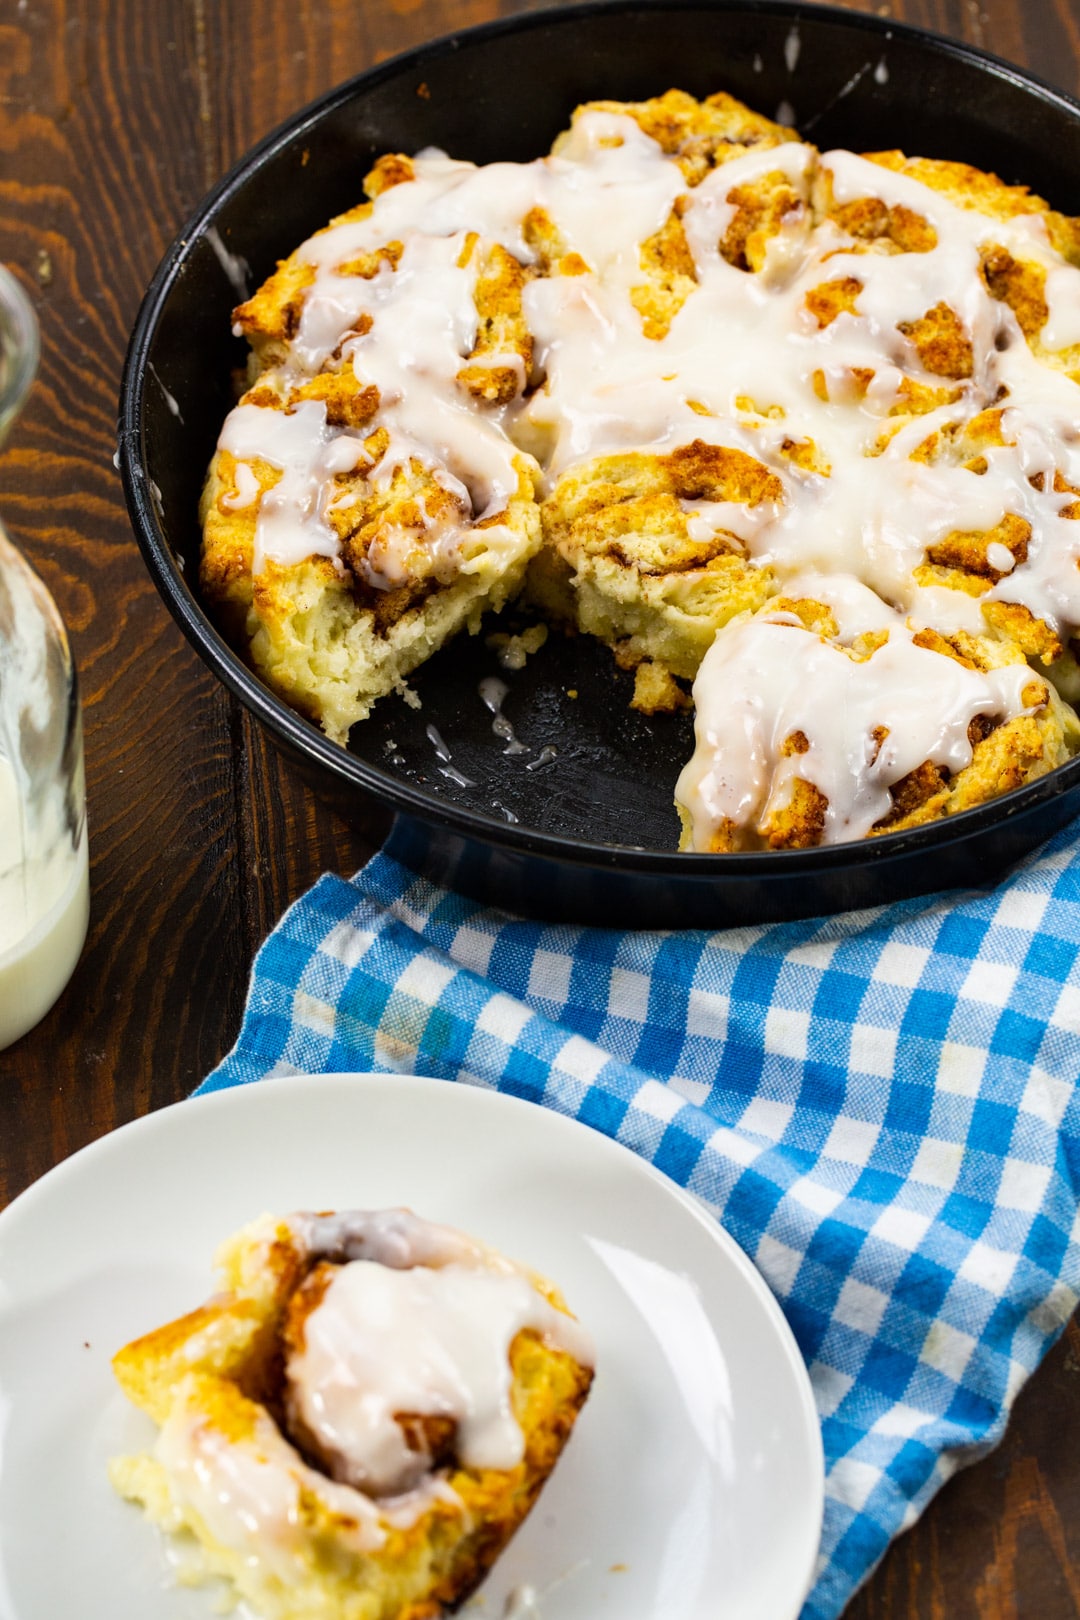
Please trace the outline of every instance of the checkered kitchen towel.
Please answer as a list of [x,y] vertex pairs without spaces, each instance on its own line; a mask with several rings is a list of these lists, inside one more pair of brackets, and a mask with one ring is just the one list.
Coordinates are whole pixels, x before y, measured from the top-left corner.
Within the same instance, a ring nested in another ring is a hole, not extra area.
[[1069,830],[999,888],[833,918],[709,933],[614,932],[524,921],[460,898],[379,855],[350,882],[326,876],[286,914],[258,955],[239,1044],[202,1089],[217,1089],[277,1072],[376,1069],[427,1074],[491,1087],[553,1107],[618,1138],[706,1201],[763,1272],[788,1317],[809,1367],[820,1415],[828,1473],[822,1557],[803,1620],[834,1618],[898,1532],[912,1523],[943,1481],[1000,1439],[1010,1404],[1075,1307],[1080,1291],[1080,969],[1080,831]]

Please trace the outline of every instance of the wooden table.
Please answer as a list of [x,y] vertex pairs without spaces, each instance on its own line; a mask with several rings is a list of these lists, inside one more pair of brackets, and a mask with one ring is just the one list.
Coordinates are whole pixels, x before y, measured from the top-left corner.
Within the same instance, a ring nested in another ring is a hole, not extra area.
[[[98,0],[0,0],[0,252],[34,297],[44,337],[40,382],[0,464],[0,512],[53,591],[71,630],[84,695],[94,909],[88,946],[70,989],[45,1023],[0,1058],[0,1203],[86,1142],[147,1111],[185,1096],[233,1042],[254,950],[286,905],[327,869],[349,874],[376,848],[386,822],[374,803],[362,828],[345,826],[298,784],[190,650],[159,601],[133,543],[112,458],[120,364],[141,293],[169,240],[205,189],[261,134],[335,82],[449,29],[526,8],[514,0]],[[1075,1322],[1021,1398],[1005,1443],[993,1456],[949,1485],[850,1607],[851,1620],[1056,1620],[1080,1615],[1080,1333]],[[1080,15],[1076,0],[903,0],[870,8],[991,48],[1076,94],[1080,89]]]

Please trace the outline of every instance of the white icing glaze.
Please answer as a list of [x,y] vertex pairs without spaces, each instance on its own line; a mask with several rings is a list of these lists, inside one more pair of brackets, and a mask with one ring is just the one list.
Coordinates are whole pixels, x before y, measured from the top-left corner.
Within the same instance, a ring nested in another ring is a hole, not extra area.
[[1054,351],[1080,344],[1080,305],[1075,292],[1075,271],[1072,266],[1058,264],[1050,258],[1045,288],[1048,316],[1041,333],[1041,339],[1048,349]]
[[404,1269],[416,1266],[436,1267],[452,1263],[514,1273],[520,1269],[500,1255],[461,1231],[423,1219],[406,1208],[342,1211],[328,1214],[301,1212],[291,1215],[287,1222],[301,1255],[313,1260],[326,1259],[339,1263],[363,1259],[374,1261],[385,1267]]
[[206,232],[206,238],[214,253],[236,296],[243,301],[249,294],[250,267],[243,257],[228,250],[219,232],[216,227],[209,227]]
[[260,484],[251,466],[246,461],[237,461],[235,471],[236,490],[233,494],[222,498],[222,505],[229,510],[239,510],[249,508],[259,495]]
[[525,1443],[511,1406],[510,1344],[521,1329],[534,1328],[557,1347],[591,1360],[587,1338],[574,1321],[548,1304],[523,1274],[452,1261],[437,1267],[418,1265],[399,1269],[369,1260],[354,1260],[342,1267],[304,1323],[303,1351],[290,1357],[286,1372],[291,1407],[318,1441],[334,1475],[378,1497],[415,1489],[431,1465],[427,1453],[411,1449],[395,1413],[450,1417],[457,1426],[455,1453],[464,1466],[507,1470],[520,1461]]
[[[832,610],[844,646],[866,632],[887,630],[889,639],[864,661],[853,660],[837,645],[804,628],[791,612],[777,612],[729,625],[717,637],[700,668],[694,687],[697,749],[680,776],[675,796],[691,815],[694,849],[706,850],[722,821],[752,828],[788,802],[796,776],[810,782],[827,798],[823,843],[862,837],[891,809],[889,788],[928,759],[954,774],[972,761],[968,727],[977,714],[1006,718],[1025,713],[1022,692],[1034,679],[1025,662],[978,673],[948,656],[914,645],[912,629],[871,591],[850,577],[808,575],[789,581],[788,596],[824,603]],[[810,745],[805,752],[783,756],[783,743],[798,731]]]
[[160,1431],[154,1454],[167,1470],[173,1499],[180,1509],[194,1512],[215,1540],[245,1557],[254,1558],[287,1582],[302,1566],[311,1541],[301,1510],[301,1491],[315,1494],[338,1516],[337,1525],[343,1534],[349,1520],[356,1527],[351,1536],[358,1551],[373,1551],[386,1541],[378,1509],[369,1498],[310,1469],[265,1413],[257,1418],[252,1435],[240,1440],[228,1436],[205,1420],[188,1402],[178,1400]]
[[268,556],[279,562],[298,562],[311,555],[337,557],[338,539],[324,519],[334,473],[354,468],[364,455],[363,440],[328,427],[324,402],[304,400],[289,412],[265,409],[252,404],[241,404],[229,414],[218,444],[237,458],[238,465],[259,457],[280,472],[280,478],[259,502],[253,572],[261,574]]

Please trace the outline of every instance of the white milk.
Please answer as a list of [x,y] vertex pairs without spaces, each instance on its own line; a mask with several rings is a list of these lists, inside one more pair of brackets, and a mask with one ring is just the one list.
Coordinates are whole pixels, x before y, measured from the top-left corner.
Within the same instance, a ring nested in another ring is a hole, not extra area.
[[32,849],[27,845],[21,796],[10,763],[0,755],[0,1049],[12,1044],[41,1020],[61,994],[76,965],[85,939],[89,912],[88,849],[85,822],[76,848],[65,827],[58,825],[52,838],[37,838]]

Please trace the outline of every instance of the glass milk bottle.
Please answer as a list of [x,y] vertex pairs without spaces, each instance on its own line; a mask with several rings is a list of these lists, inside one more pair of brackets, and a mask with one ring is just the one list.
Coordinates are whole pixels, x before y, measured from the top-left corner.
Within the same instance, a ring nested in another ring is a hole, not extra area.
[[[70,979],[84,943],[89,915],[88,865],[81,721],[75,672],[62,620],[46,588],[8,539],[0,523],[0,1049],[10,1045],[43,1018]],[[17,282],[0,265],[0,442],[25,398],[37,365],[37,333],[34,315]]]

